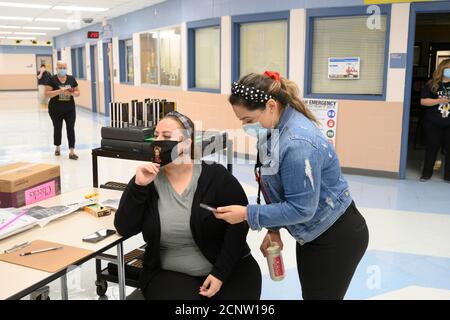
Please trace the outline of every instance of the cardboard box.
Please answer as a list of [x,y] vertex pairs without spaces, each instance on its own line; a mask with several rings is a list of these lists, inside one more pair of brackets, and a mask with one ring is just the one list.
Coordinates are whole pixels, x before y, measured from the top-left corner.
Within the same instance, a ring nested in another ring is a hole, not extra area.
[[31,163],[16,163],[0,167],[0,208],[13,207],[19,207],[47,199],[59,194],[61,190],[60,175],[60,165]]

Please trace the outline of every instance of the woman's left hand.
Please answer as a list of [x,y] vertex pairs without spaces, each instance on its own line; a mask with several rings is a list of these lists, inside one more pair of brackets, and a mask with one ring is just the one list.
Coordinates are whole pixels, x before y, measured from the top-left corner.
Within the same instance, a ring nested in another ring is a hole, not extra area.
[[227,222],[231,224],[235,224],[240,223],[246,220],[247,218],[247,207],[238,205],[230,205],[232,206],[221,207],[217,208],[217,212],[215,214],[216,218],[224,220]]
[[222,281],[210,274],[206,279],[201,287],[200,286],[199,294],[206,297],[210,298],[212,297],[220,290],[223,283]]

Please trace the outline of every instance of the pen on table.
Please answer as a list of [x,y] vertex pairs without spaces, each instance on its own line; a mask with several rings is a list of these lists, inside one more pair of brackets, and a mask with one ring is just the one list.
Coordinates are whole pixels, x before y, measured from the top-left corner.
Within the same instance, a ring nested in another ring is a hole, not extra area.
[[25,242],[14,246],[11,248],[4,251],[4,253],[11,253],[24,248],[30,244],[30,242]]
[[64,248],[61,246],[59,247],[55,247],[42,249],[28,252],[22,253],[21,252],[20,256],[26,256],[39,253],[51,251],[60,249]]

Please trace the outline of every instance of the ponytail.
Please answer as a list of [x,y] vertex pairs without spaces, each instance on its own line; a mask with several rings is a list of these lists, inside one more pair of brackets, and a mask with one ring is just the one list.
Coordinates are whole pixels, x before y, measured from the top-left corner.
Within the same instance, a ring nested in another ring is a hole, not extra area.
[[[298,87],[294,82],[280,76],[275,72],[265,72],[265,75],[252,73],[245,76],[239,80],[239,84],[261,90],[278,102],[283,109],[289,105],[297,111],[301,113],[311,121],[317,124],[317,120],[313,113],[304,105],[299,96],[299,91]],[[245,97],[238,94],[231,94],[228,101],[233,105],[241,105],[250,110],[264,109],[266,102],[262,102],[257,100],[247,100]]]

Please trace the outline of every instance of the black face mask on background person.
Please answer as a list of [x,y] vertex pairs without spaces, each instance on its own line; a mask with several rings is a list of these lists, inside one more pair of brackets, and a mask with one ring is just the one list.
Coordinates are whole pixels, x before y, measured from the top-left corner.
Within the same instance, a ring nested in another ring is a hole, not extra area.
[[170,163],[174,160],[179,156],[178,152],[177,147],[180,142],[172,140],[156,140],[151,143],[150,148],[151,161],[154,163],[158,163],[162,167]]

